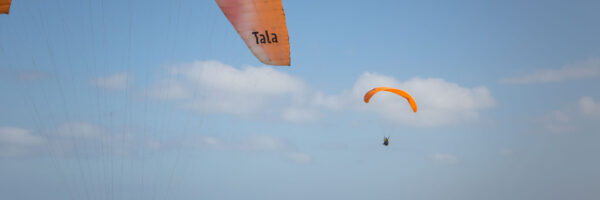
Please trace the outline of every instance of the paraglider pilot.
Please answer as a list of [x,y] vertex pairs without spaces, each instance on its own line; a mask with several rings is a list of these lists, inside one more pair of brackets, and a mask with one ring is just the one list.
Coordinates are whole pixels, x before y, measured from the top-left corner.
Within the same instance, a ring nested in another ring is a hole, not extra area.
[[384,140],[383,144],[384,146],[388,146],[389,144],[389,136],[387,137],[384,136]]

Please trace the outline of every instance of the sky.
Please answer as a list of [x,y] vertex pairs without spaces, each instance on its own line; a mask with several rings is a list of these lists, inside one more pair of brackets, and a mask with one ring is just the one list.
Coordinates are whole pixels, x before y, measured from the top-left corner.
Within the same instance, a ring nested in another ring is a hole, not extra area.
[[[0,195],[4,199],[384,199],[600,199],[600,167],[600,122],[600,1],[354,1],[283,1],[290,38],[291,67],[265,66],[254,57],[214,1],[103,0],[99,1],[84,0],[22,1],[14,0],[9,15],[0,15]],[[380,85],[407,90],[415,99],[420,110],[414,114],[404,98],[380,92],[366,105],[362,98],[365,92]],[[390,136],[390,146],[381,145],[384,136]]]

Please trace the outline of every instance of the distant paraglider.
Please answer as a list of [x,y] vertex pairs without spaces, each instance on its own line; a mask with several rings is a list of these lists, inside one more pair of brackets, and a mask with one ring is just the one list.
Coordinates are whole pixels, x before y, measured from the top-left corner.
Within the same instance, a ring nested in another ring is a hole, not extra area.
[[280,65],[290,66],[290,52],[288,31],[286,25],[285,14],[283,9],[282,0],[215,0],[225,15],[249,48],[258,59],[263,63],[270,65]]
[[0,0],[0,14],[8,14],[10,9],[11,4],[11,0]]
[[[379,92],[384,91],[391,92],[401,96],[405,98],[409,103],[411,107],[414,112],[417,112],[417,106],[415,101],[412,97],[411,95],[404,91],[399,89],[387,87],[377,87],[367,92],[364,96],[364,102],[368,104],[372,96]],[[383,146],[388,146],[389,144],[389,136],[387,137],[384,136]]]

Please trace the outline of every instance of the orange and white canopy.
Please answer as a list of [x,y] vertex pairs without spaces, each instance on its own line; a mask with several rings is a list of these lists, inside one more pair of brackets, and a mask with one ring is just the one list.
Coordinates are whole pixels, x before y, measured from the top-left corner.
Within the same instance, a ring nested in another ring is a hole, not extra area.
[[288,32],[285,19],[285,15],[281,0],[215,0],[225,15],[245,42],[248,47],[261,62],[271,65],[290,65],[290,52]]
[[11,1],[12,0],[0,0],[0,14],[8,14],[10,9]]

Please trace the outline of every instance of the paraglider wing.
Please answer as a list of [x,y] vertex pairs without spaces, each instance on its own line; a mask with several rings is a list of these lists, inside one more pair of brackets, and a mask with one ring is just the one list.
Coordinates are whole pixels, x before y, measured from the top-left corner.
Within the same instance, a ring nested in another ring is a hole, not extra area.
[[281,0],[215,0],[225,15],[249,48],[258,59],[265,64],[274,65],[290,65],[290,52],[288,31],[285,20],[285,16]]
[[10,7],[11,3],[11,0],[0,0],[0,14],[8,14],[9,12]]
[[381,91],[385,91],[394,93],[399,95],[405,98],[409,103],[411,107],[414,112],[417,112],[417,106],[415,100],[406,92],[402,90],[388,87],[378,87],[369,91],[365,94],[364,99],[365,103],[368,103],[373,95]]

